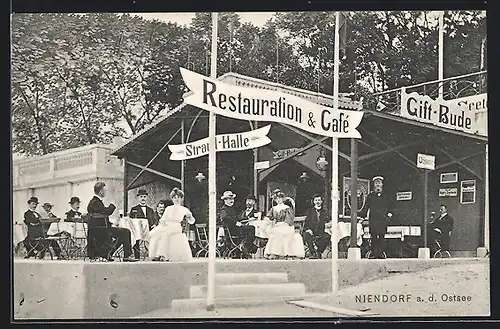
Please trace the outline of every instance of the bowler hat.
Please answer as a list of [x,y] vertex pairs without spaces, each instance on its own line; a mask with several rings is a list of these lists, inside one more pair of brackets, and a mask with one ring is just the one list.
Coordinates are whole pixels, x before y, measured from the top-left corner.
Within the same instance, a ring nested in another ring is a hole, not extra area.
[[228,199],[232,199],[236,198],[236,194],[235,194],[231,191],[225,191],[221,197],[222,200]]
[[37,197],[31,197],[27,202],[28,204],[33,203],[34,203],[38,204],[39,202]]
[[53,208],[52,207],[53,205],[47,202],[45,203],[44,203],[42,207],[44,208],[49,207]]
[[148,194],[146,190],[144,189],[139,189],[137,195],[138,196],[145,195],[147,196]]
[[78,203],[76,202],[80,203],[80,199],[77,197],[71,197],[70,201],[68,202],[71,204]]
[[273,197],[282,191],[278,188],[276,188],[276,189],[272,191],[271,196]]
[[250,194],[244,199],[247,200],[252,200],[257,201],[256,197],[254,195]]

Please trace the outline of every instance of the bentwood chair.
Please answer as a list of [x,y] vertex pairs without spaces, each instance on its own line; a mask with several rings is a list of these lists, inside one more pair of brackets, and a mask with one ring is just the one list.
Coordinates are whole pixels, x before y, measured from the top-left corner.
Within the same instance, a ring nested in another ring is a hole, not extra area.
[[[195,242],[195,247],[197,250],[195,254],[195,257],[208,257],[209,247],[209,239],[208,235],[207,224],[201,223],[203,224],[195,224],[195,235],[196,233]],[[216,256],[221,258],[221,254],[219,249],[217,246],[216,251]]]

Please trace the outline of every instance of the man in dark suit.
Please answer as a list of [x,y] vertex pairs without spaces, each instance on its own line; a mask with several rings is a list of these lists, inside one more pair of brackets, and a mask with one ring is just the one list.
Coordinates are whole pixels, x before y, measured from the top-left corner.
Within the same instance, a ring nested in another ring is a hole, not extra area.
[[441,205],[439,210],[440,216],[434,221],[432,225],[437,237],[440,242],[442,250],[449,251],[450,245],[450,236],[451,236],[454,224],[454,219],[448,214],[446,205]]
[[38,198],[32,196],[28,201],[28,210],[24,214],[24,222],[27,227],[27,237],[23,242],[26,249],[28,253],[24,258],[30,258],[31,256],[35,256],[35,251],[39,251],[39,258],[43,259],[45,255],[44,251],[47,247],[51,247],[54,251],[55,255],[57,259],[62,259],[60,246],[57,241],[51,240],[47,240],[42,242],[38,242],[37,239],[44,238],[44,229],[41,220],[41,216],[36,210],[38,203]]
[[77,197],[71,197],[71,198],[69,202],[71,209],[67,212],[65,213],[66,217],[66,222],[76,222],[81,219],[82,215],[83,214],[79,211],[80,205],[81,203],[79,198]]
[[248,195],[245,200],[245,209],[240,212],[236,227],[237,225],[236,233],[241,239],[245,239],[245,248],[249,253],[253,254],[257,251],[258,247],[254,244],[255,238],[255,226],[249,225],[249,221],[257,219],[256,215],[260,212],[259,211],[256,206],[257,202],[256,196],[252,195]]
[[387,230],[388,222],[392,216],[393,200],[388,194],[383,192],[383,182],[384,178],[381,176],[376,176],[372,179],[374,186],[374,191],[369,194],[367,198],[366,206],[369,223],[369,228],[373,250],[373,258],[384,258],[385,237]]
[[[108,207],[104,206],[102,199],[106,194],[106,186],[104,182],[97,182],[94,186],[94,196],[90,201],[87,208],[87,211],[89,215],[89,228],[88,230],[89,240],[93,240],[95,244],[106,244],[107,242],[104,236],[98,233],[100,231],[96,228],[100,227],[102,231],[103,227],[109,234],[117,240],[117,247],[123,244],[124,256],[124,262],[134,262],[138,260],[131,257],[132,252],[131,239],[131,232],[127,229],[113,226],[109,219],[109,217],[117,207],[111,203]],[[107,255],[108,260],[112,261],[110,254]],[[97,248],[102,246],[93,246]],[[97,233],[94,237],[93,235]]]
[[[131,208],[129,216],[130,218],[134,218],[147,219],[150,231],[154,227],[155,223],[155,211],[146,204],[148,195],[147,191],[143,189],[139,189],[137,195],[139,200],[139,204]],[[140,252],[139,241],[137,241],[133,248],[135,258],[140,258]]]
[[329,215],[327,210],[323,205],[323,199],[321,195],[314,195],[313,200],[313,206],[307,210],[303,231],[303,239],[310,251],[312,258],[321,258],[321,255],[324,251],[330,242],[331,238],[329,234],[325,232],[325,224],[330,221]]

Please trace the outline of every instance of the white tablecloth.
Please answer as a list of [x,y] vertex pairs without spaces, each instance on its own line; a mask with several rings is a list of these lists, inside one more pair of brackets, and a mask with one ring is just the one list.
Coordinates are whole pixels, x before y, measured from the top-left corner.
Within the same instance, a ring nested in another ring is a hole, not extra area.
[[14,224],[13,229],[13,242],[14,246],[23,241],[27,236],[27,229],[25,225],[23,224]]
[[[388,226],[386,235],[385,236],[386,239],[396,238],[401,240],[404,241],[405,237],[408,236],[420,236],[421,234],[421,230],[420,226]],[[369,228],[365,226],[364,238],[370,238],[371,236],[369,232]]]
[[149,224],[147,219],[133,219],[128,217],[124,217],[119,220],[118,227],[130,229],[131,235],[131,240],[133,244],[139,240],[146,240],[149,232]]
[[[338,241],[339,241],[343,238],[351,236],[350,235],[351,223],[347,222],[339,222],[337,223],[338,231],[337,229]],[[360,247],[362,243],[363,232],[363,228],[360,222],[357,225],[357,243]],[[325,228],[325,232],[329,234],[331,234],[331,228]]]
[[254,221],[249,221],[248,224],[254,226],[255,228],[255,236],[264,239],[268,239],[268,228],[265,221],[263,220],[252,220]]
[[51,223],[47,232],[48,236],[56,234],[62,232],[66,232],[70,234],[73,238],[77,238],[81,239],[86,238],[87,230],[87,224],[83,223],[71,222],[59,222],[55,223]]

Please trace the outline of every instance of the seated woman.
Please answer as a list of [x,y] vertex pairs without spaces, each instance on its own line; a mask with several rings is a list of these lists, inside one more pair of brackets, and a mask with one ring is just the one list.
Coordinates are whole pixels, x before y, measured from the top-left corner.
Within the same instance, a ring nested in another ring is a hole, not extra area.
[[182,205],[184,194],[181,189],[175,188],[171,191],[170,196],[173,202],[173,205],[166,207],[160,220],[158,225],[151,230],[149,234],[149,258],[154,261],[168,260],[169,261],[187,261],[192,259],[192,253],[186,236],[182,231],[181,223],[185,218],[190,224],[194,224],[195,220],[190,210]]
[[[268,233],[269,239],[264,252],[265,257],[269,259],[290,258],[304,258],[305,254],[303,241],[301,235],[295,232],[294,223],[294,201],[290,198],[285,198],[285,195],[280,191],[275,197],[276,205],[271,208],[264,220],[269,223],[269,228]],[[285,204],[285,200],[288,204],[290,205]]]

